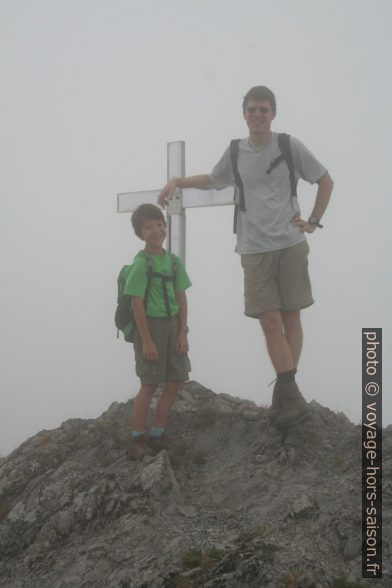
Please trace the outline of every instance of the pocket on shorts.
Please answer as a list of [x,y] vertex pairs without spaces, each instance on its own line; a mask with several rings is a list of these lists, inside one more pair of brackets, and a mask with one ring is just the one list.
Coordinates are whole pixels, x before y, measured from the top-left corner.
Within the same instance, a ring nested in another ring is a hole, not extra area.
[[155,376],[157,372],[157,368],[156,363],[155,361],[140,360],[136,360],[136,373],[138,377],[153,376]]
[[246,270],[250,268],[252,269],[257,262],[258,256],[257,254],[241,254],[240,258],[241,260],[241,265],[244,270]]
[[192,368],[191,369],[191,364],[189,358],[187,354],[185,354],[185,357],[183,359],[183,363],[184,369],[186,372],[190,372]]
[[156,375],[157,371],[157,365],[156,361],[150,361],[145,359],[143,353],[141,346],[134,344],[135,354],[135,368],[137,377],[152,376]]

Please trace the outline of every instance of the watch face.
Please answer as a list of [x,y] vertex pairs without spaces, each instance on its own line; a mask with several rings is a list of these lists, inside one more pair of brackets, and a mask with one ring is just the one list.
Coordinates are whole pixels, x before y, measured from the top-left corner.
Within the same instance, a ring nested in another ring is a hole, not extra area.
[[319,219],[317,217],[313,216],[311,216],[308,221],[311,224],[315,224],[315,225],[319,224]]

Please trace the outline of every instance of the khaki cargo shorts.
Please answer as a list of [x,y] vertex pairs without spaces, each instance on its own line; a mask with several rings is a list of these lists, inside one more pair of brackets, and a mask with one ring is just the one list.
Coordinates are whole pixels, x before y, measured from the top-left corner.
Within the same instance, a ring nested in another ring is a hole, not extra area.
[[178,316],[170,318],[155,318],[147,317],[148,324],[151,336],[158,350],[158,361],[148,361],[144,358],[141,339],[139,333],[136,331],[134,344],[136,371],[137,376],[140,378],[142,385],[151,386],[170,381],[188,381],[188,373],[191,369],[190,363],[187,353],[176,353],[176,347],[177,339],[179,332]]
[[262,253],[241,255],[241,263],[244,270],[244,283],[245,315],[258,319],[262,314],[276,310],[290,311],[303,309],[314,303],[308,271],[308,259],[309,247],[306,240],[296,245],[285,249]]

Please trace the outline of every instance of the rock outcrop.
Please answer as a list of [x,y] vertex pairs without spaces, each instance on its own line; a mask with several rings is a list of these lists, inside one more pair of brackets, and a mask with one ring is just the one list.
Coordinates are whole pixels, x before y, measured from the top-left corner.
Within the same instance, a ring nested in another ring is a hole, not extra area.
[[[350,587],[372,585],[361,580],[361,428],[352,424],[346,417],[312,402],[313,420],[284,438],[268,425],[267,411],[251,402],[212,392],[193,381],[184,386],[174,406],[168,433],[179,440],[173,447],[138,462],[127,459],[132,401],[123,404],[115,403],[100,417],[94,420],[70,419],[53,431],[42,431],[0,461],[0,588],[133,588],[242,587],[297,588]],[[384,541],[383,550],[384,578],[376,582],[380,586],[392,586],[392,512],[392,426],[384,430],[384,498],[383,511]]]

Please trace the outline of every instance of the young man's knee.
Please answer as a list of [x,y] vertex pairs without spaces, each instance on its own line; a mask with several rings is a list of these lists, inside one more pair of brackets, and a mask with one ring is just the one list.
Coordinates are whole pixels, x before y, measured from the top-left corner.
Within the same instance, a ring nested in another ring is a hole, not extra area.
[[264,332],[266,334],[274,333],[282,331],[283,324],[282,321],[282,316],[280,311],[273,311],[264,314],[260,316],[260,322]]
[[282,311],[282,314],[281,312],[283,322],[286,323],[296,322],[300,321],[300,310],[293,310],[291,311]]

